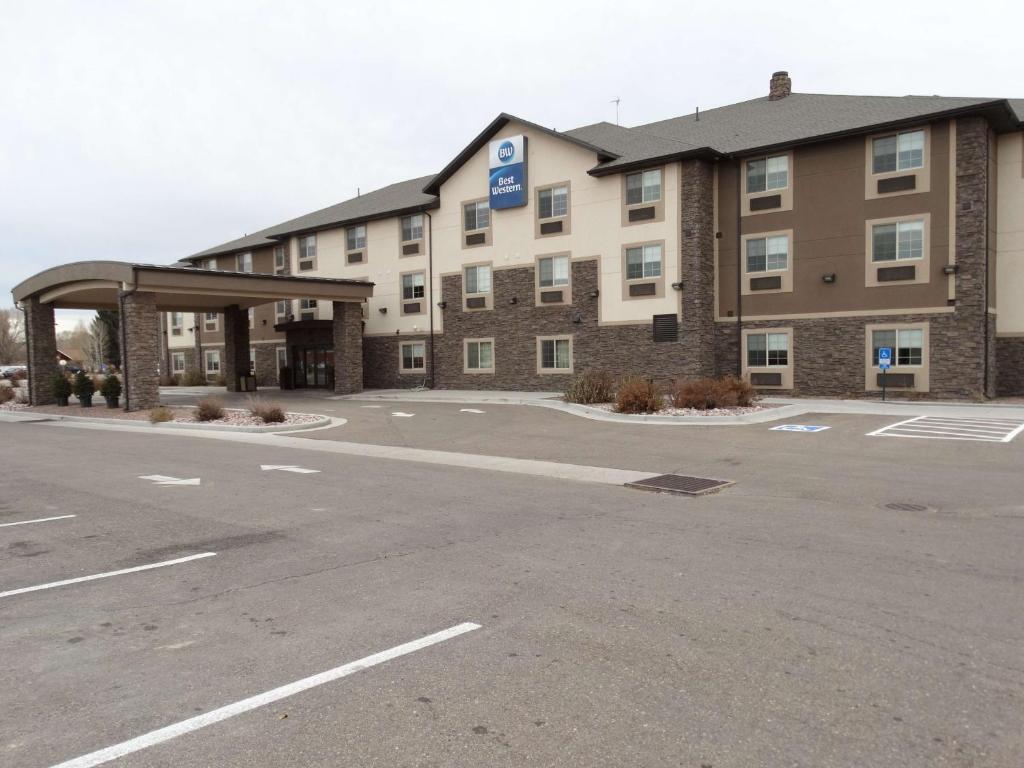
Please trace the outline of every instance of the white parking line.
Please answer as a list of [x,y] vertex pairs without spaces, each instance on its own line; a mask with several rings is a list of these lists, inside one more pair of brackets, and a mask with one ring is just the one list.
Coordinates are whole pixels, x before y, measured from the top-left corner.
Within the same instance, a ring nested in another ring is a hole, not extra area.
[[909,438],[959,440],[1002,443],[1008,443],[1024,431],[1024,423],[1019,420],[962,418],[931,416],[918,416],[869,432],[868,436],[904,437]]
[[119,744],[58,764],[52,768],[90,768],[161,743],[266,705],[350,675],[354,673],[396,658],[428,647],[480,628],[478,624],[466,622],[427,636],[394,647],[332,669],[279,687],[171,725],[150,732]]
[[6,527],[44,522],[72,518],[77,516],[73,514],[69,514],[67,515],[55,516],[51,517],[12,522],[0,524],[0,527]]
[[0,598],[8,597],[36,591],[106,578],[114,576],[137,572],[188,562],[193,560],[215,556],[216,552],[205,552],[180,558],[125,569],[69,579],[6,591],[0,593]]

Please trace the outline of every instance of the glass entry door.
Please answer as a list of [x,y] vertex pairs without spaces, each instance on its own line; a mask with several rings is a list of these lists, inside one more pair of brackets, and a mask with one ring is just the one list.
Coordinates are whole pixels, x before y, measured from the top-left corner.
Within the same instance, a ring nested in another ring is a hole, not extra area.
[[316,347],[296,347],[293,352],[295,384],[296,388],[333,388],[334,380],[334,361],[333,348],[318,346]]

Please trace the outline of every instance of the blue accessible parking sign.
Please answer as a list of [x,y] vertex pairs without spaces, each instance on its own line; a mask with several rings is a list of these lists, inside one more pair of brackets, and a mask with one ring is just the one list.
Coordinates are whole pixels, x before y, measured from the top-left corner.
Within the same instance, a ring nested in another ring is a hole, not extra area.
[[891,367],[892,349],[887,347],[882,347],[878,349],[878,364],[880,369],[884,371]]

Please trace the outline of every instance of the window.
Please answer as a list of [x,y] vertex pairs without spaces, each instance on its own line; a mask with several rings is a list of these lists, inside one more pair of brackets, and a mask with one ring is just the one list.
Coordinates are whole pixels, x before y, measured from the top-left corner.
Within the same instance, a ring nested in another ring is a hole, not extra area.
[[919,366],[923,364],[923,330],[919,329],[896,329],[876,330],[872,331],[872,365],[878,367],[878,349],[887,347],[893,350],[893,366]]
[[660,169],[656,169],[626,175],[626,205],[658,202],[661,198],[662,177]]
[[632,280],[660,277],[662,273],[662,246],[658,243],[626,248],[626,280]]
[[215,374],[220,372],[220,351],[205,351],[205,362],[206,372],[209,374]]
[[172,336],[183,336],[183,314],[180,312],[172,312],[170,315],[170,330]]
[[877,224],[872,227],[872,261],[877,262],[906,260],[923,258],[924,252],[924,220],[911,220],[889,223]]
[[249,363],[248,372],[250,376],[254,376],[256,368],[256,351],[255,347],[250,346],[249,351]]
[[287,270],[287,266],[286,249],[284,245],[277,245],[274,249],[274,268],[275,274],[285,274]]
[[171,354],[171,372],[176,374],[185,372],[185,352],[176,352]]
[[465,346],[465,368],[467,372],[491,372],[494,370],[493,347],[493,340],[467,340]]
[[486,229],[490,226],[489,206],[487,201],[479,201],[464,204],[464,230],[471,231]]
[[875,174],[924,168],[925,131],[919,129],[873,139],[872,146],[872,169]]
[[401,344],[401,372],[420,372],[425,370],[425,342],[420,341],[416,342],[407,342]]
[[200,261],[197,265],[200,269],[209,270],[217,270],[217,263],[216,259],[211,258]]
[[564,286],[569,285],[569,255],[545,257],[538,260],[538,283],[541,288]]
[[280,300],[275,303],[275,314],[277,321],[288,317],[291,313],[291,302],[288,300]]
[[209,331],[216,331],[218,328],[218,313],[214,312],[208,312],[204,314],[204,330]]
[[255,325],[255,309],[252,307],[250,307],[247,312],[248,318],[248,326],[250,330],[254,329]]
[[747,161],[747,193],[751,194],[786,188],[788,184],[788,155],[780,155]]
[[287,366],[287,351],[286,347],[276,347],[276,359],[278,372],[279,370]]
[[568,186],[562,185],[538,191],[538,217],[542,219],[557,218],[566,216],[568,212]]
[[747,239],[746,244],[746,253],[747,273],[774,271],[784,271],[788,269],[788,257],[789,239],[787,235]]
[[749,368],[760,367],[788,367],[788,335],[784,333],[766,333],[764,334],[750,334],[746,337],[747,341],[747,364]]
[[539,339],[538,347],[539,351],[539,370],[543,372],[548,371],[566,372],[572,370],[572,350],[571,339],[567,337],[561,338],[545,338]]
[[349,252],[366,248],[366,227],[364,224],[346,228],[346,247]]
[[402,297],[403,301],[418,299],[424,298],[424,288],[425,274],[421,272],[406,274],[402,275]]
[[236,255],[236,271],[250,273],[253,271],[252,256],[251,251]]
[[317,253],[316,246],[316,235],[301,236],[298,241],[299,254],[298,255],[298,267],[299,271],[308,271],[316,268],[316,257]]
[[464,277],[465,293],[470,294],[487,293],[491,293],[491,269],[490,265],[477,265],[464,268]]
[[405,242],[423,239],[423,214],[416,214],[404,217],[401,221],[402,241]]

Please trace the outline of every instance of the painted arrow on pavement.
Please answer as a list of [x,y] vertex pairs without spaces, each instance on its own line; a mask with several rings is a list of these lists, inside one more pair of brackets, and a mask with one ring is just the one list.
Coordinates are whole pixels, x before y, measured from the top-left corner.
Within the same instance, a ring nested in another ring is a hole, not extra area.
[[148,475],[146,476],[139,476],[139,479],[150,480],[156,485],[191,485],[198,486],[201,482],[201,478],[196,478],[182,479],[168,476],[158,475]]
[[262,471],[270,471],[274,470],[305,474],[314,473],[319,473],[321,470],[310,469],[292,465],[260,465]]
[[460,412],[476,414],[483,414],[486,412],[480,409],[468,408],[461,408]]
[[412,417],[416,415],[413,413],[408,413],[399,411],[397,412],[393,412],[390,414],[394,417]]

